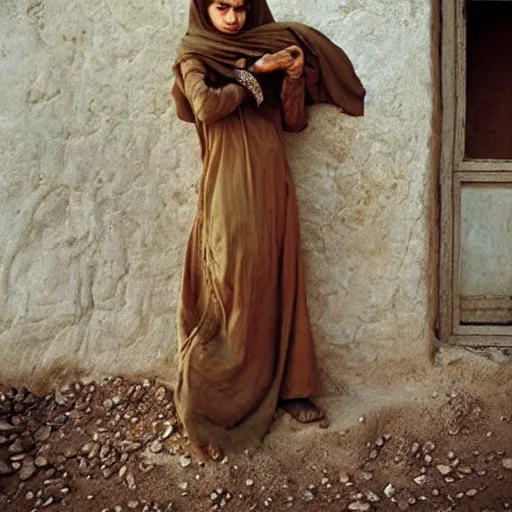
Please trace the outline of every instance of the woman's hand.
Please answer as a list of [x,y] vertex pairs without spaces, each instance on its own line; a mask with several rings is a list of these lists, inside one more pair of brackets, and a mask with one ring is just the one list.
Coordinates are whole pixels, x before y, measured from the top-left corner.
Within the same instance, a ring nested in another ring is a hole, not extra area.
[[284,70],[293,78],[298,78],[302,73],[304,66],[304,53],[301,47],[296,45],[294,45],[272,54],[266,54],[255,62],[249,69],[249,71],[257,73],[270,73],[277,70]]
[[302,75],[304,68],[304,52],[299,46],[295,46],[296,50],[298,53],[297,57],[293,61],[290,66],[286,70],[287,74],[294,79],[298,79]]

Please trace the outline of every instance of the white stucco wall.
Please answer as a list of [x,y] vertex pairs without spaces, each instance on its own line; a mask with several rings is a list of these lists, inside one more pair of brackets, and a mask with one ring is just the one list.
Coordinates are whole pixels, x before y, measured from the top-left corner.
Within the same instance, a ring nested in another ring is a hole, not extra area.
[[[1,0],[0,17],[0,377],[37,377],[57,361],[98,373],[153,371],[172,378],[175,371],[175,310],[184,250],[196,203],[194,187],[201,169],[194,127],[177,120],[169,94],[173,58],[188,16],[188,0]],[[287,137],[300,200],[304,249],[309,269],[309,303],[327,392],[333,392],[373,360],[378,366],[427,352],[427,207],[430,172],[433,96],[431,68],[431,5],[415,0],[324,0],[321,4],[310,0],[268,0],[277,19],[305,22],[320,29],[346,50],[369,92],[365,118],[341,116],[334,107],[313,107],[309,130]]]

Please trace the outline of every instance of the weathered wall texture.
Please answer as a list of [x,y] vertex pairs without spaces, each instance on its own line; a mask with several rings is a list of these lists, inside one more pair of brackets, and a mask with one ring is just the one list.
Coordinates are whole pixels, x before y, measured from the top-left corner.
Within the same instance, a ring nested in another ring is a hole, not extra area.
[[[154,371],[172,378],[175,371],[175,308],[186,241],[196,202],[194,187],[200,172],[199,151],[193,127],[177,121],[169,94],[172,60],[188,14],[188,0],[1,0],[0,9],[0,373],[5,377],[38,375],[57,361],[98,373]],[[287,137],[299,192],[304,246],[309,269],[309,302],[328,393],[363,370],[366,375],[371,361],[380,365],[424,355],[427,347],[427,216],[433,94],[431,70],[431,9],[429,2],[374,0],[269,0],[277,19],[301,21],[320,28],[346,50],[369,91],[366,117],[355,119],[340,115],[334,107],[314,107],[308,131]]]

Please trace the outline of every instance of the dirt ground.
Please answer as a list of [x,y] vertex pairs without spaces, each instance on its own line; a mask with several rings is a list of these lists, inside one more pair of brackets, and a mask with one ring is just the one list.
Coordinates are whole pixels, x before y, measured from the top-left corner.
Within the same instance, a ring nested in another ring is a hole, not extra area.
[[83,512],[232,510],[237,511],[367,511],[500,511],[512,508],[512,407],[509,365],[475,356],[470,360],[449,357],[426,373],[388,387],[351,389],[345,396],[330,396],[320,401],[332,417],[330,429],[298,425],[288,416],[278,411],[274,426],[261,447],[238,454],[229,454],[221,462],[202,465],[187,455],[187,440],[176,420],[171,390],[157,382],[116,377],[93,381],[88,379],[63,385],[44,396],[19,387],[0,386],[0,510],[9,512],[45,510]]

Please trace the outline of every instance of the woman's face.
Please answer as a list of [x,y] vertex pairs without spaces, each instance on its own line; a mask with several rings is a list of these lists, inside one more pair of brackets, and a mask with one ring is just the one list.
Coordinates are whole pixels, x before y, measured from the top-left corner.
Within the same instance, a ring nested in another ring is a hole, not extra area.
[[247,19],[247,7],[245,4],[245,0],[212,0],[208,8],[208,13],[213,26],[221,33],[234,35],[239,33],[243,28]]

